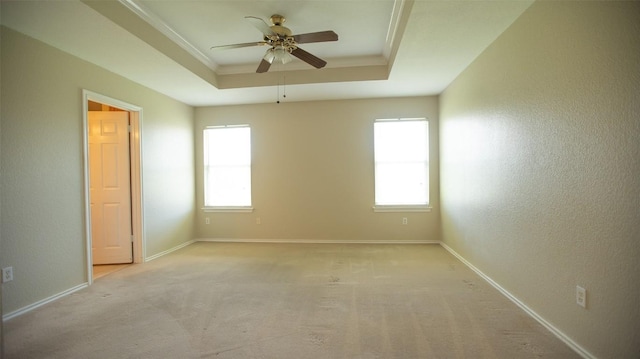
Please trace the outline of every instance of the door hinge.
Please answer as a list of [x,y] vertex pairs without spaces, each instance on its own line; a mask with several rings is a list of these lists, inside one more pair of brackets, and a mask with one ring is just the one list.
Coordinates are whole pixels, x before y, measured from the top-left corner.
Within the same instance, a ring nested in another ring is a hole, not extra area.
[[132,234],[131,237],[130,236],[131,239],[132,244],[134,241],[134,237]]
[[131,133],[132,131],[132,126],[130,125],[128,125],[128,132]]

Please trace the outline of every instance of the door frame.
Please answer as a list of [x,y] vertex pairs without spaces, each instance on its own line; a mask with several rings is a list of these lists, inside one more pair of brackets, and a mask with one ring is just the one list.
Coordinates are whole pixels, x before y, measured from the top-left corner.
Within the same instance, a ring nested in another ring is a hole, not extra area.
[[133,242],[133,263],[143,263],[145,258],[146,242],[144,234],[143,215],[142,161],[141,145],[142,119],[142,108],[138,106],[84,89],[82,89],[83,130],[84,189],[85,212],[84,216],[86,244],[86,269],[87,283],[91,286],[93,279],[92,238],[90,204],[89,152],[88,125],[88,102],[92,101],[119,108],[129,112],[131,125],[130,138],[131,195],[131,206]]

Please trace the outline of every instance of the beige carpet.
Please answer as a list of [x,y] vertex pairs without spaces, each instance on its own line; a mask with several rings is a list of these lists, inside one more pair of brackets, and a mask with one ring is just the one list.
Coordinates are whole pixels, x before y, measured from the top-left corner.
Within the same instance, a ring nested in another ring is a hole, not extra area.
[[92,272],[93,276],[93,280],[96,280],[110,274],[123,269],[133,264],[113,264],[111,265],[94,265],[93,268]]
[[7,358],[368,358],[578,358],[573,351],[438,245],[250,244],[197,243],[146,264],[131,266],[102,278],[86,289],[9,321],[5,324],[5,353]]

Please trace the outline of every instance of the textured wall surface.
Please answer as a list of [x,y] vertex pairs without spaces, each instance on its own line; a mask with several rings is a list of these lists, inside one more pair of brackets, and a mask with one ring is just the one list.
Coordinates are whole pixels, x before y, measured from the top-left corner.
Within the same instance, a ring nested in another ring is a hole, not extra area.
[[82,88],[143,107],[142,144],[144,228],[146,232],[147,256],[169,249],[192,239],[194,210],[193,109],[109,72],[6,28],[2,28],[2,98],[1,119],[2,123],[1,154],[2,179],[1,196],[2,214],[1,223],[2,249],[0,265],[14,267],[14,281],[3,285],[3,310],[6,314],[86,282],[86,243],[84,226],[82,116]]
[[[197,236],[207,238],[323,240],[404,240],[417,241],[439,240],[438,142],[438,115],[437,98],[433,97],[306,102],[201,108],[196,109],[197,202],[200,209],[203,205],[202,129],[210,125],[249,123],[252,129],[253,155],[253,213],[198,213]],[[400,117],[427,117],[430,121],[431,147],[430,188],[432,211],[427,213],[374,213],[372,209],[374,202],[373,121],[378,118],[395,118]],[[211,225],[205,225],[204,217],[210,217]],[[402,225],[402,217],[407,217],[408,225]],[[255,224],[258,217],[262,220],[260,225]]]
[[[591,354],[601,358],[632,358],[640,353],[640,194],[640,2],[537,2],[488,48],[441,96],[441,181],[443,240],[451,247]],[[576,306],[576,284],[587,288],[587,309]]]

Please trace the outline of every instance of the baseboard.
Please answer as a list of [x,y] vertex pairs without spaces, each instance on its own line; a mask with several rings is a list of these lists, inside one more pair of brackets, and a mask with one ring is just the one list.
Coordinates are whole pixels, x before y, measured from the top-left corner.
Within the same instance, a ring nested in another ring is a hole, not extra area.
[[388,240],[384,241],[368,240],[334,240],[326,239],[328,240],[320,239],[246,239],[224,238],[199,238],[194,241],[201,242],[237,243],[275,243],[308,244],[440,244],[440,241],[416,240]]
[[553,334],[566,344],[573,350],[582,357],[586,359],[597,359],[597,358],[570,338],[560,330],[547,321],[533,310],[523,303],[517,298],[481,271],[459,254],[443,242],[439,244],[464,264],[481,277],[496,289],[542,325]]
[[[88,287],[90,285],[88,283],[84,283],[77,286],[71,288],[47,298],[44,299],[22,308],[2,316],[2,320],[6,321],[26,313],[39,307],[57,300],[68,295],[80,290]],[[172,252],[187,246],[195,242],[193,239],[180,245],[146,258],[145,261],[146,262],[153,260]]]
[[90,285],[87,283],[83,283],[54,295],[12,312],[6,314],[2,316],[2,321],[7,321],[15,317],[19,316],[28,312],[44,305],[55,301],[61,298],[88,287]]
[[196,240],[191,240],[177,246],[145,258],[145,262],[148,262],[178,250],[187,246],[194,243],[195,241]]

